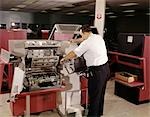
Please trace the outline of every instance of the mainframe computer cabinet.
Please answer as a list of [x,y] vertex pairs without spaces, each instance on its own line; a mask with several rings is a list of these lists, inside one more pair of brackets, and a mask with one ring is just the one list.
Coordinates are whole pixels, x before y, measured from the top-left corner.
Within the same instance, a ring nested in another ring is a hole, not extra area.
[[[109,51],[109,54],[111,63],[115,63],[115,64],[124,66],[124,70],[131,73],[136,73],[134,74],[138,75],[138,80],[134,82],[131,83],[125,82],[121,80],[115,79],[115,95],[116,95],[125,99],[135,104],[138,104],[149,101],[150,99],[150,36],[147,36],[143,35],[143,41],[142,52],[141,56],[138,56],[125,53],[121,52]],[[138,35],[136,34],[123,34],[126,35]],[[117,68],[116,71],[120,71],[121,67],[119,68]]]

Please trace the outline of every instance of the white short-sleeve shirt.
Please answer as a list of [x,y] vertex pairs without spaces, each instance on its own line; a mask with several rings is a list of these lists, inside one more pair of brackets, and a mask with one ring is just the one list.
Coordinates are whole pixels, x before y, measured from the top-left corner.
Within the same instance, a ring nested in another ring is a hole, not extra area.
[[106,47],[105,44],[104,40],[103,39],[100,35],[94,34],[89,34],[91,35],[87,38],[89,39],[84,40],[74,51],[77,56],[80,57],[82,55],[84,55],[85,61],[86,59],[86,64],[88,67],[91,66],[97,66],[105,64],[108,60]]

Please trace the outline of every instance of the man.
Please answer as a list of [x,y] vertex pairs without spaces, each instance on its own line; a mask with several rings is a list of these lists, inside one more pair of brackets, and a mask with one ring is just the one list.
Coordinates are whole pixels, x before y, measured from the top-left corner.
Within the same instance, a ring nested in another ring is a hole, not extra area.
[[81,33],[82,39],[79,39],[82,41],[80,45],[73,51],[72,51],[65,56],[65,57],[60,60],[61,64],[70,59],[72,59],[76,57],[81,57],[79,56],[83,55],[86,61],[86,64],[89,69],[88,89],[89,97],[89,108],[88,117],[101,117],[99,116],[103,115],[104,99],[106,85],[109,75],[109,66],[107,62],[108,61],[107,52],[106,48],[105,43],[101,36],[96,34],[93,34],[89,25],[84,25],[81,29],[82,32]]

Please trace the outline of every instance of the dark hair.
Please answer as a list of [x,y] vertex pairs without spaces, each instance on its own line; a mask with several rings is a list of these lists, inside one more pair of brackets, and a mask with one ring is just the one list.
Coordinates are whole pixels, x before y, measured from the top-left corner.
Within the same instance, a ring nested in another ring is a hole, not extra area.
[[91,26],[87,24],[85,26],[84,24],[81,28],[81,29],[83,33],[86,32],[91,32],[93,30],[89,27]]

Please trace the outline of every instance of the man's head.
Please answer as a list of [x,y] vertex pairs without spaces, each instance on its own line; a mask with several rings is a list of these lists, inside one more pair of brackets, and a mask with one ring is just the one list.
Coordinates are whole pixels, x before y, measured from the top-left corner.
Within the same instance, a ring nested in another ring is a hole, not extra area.
[[90,25],[86,25],[88,24],[84,25],[81,27],[80,33],[83,39],[87,39],[92,32],[92,28],[91,30]]

